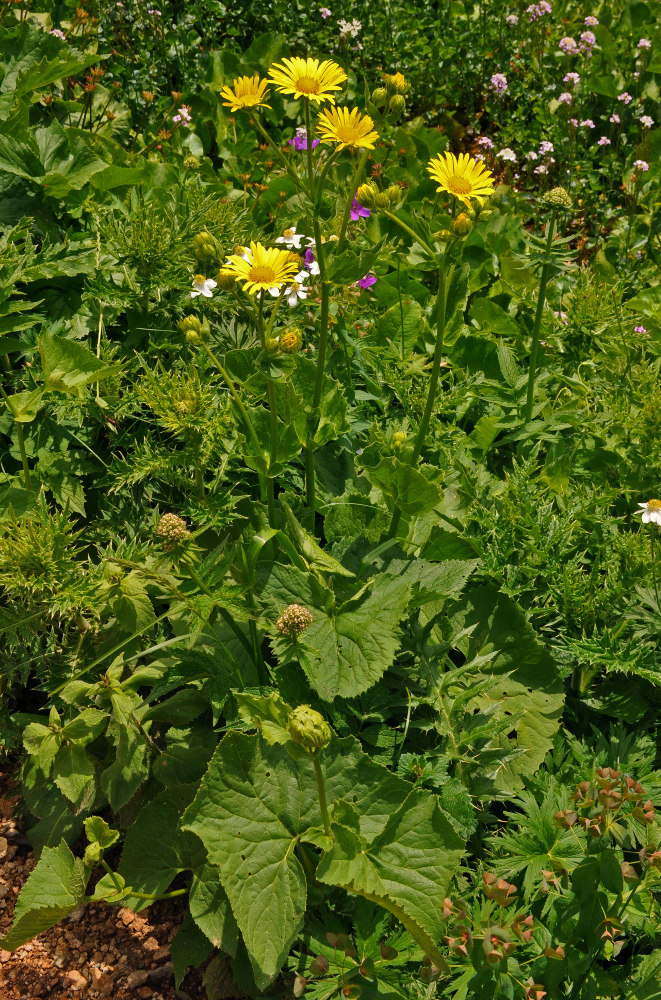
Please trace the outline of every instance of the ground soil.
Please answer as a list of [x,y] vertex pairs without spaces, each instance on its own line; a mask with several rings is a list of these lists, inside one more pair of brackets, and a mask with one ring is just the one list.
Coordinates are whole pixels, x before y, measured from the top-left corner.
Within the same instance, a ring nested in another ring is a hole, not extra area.
[[[176,991],[168,947],[187,909],[185,898],[157,903],[139,914],[103,904],[88,905],[72,914],[63,922],[12,953],[0,950],[0,1000],[151,1000],[206,1000],[201,969],[191,972]],[[22,828],[16,784],[10,774],[0,772],[0,936],[4,935],[11,925],[16,896],[36,863]]]

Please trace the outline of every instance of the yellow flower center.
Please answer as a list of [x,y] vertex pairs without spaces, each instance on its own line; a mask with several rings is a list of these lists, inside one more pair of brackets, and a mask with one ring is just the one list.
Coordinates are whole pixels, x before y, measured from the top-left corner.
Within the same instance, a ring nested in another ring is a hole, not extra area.
[[257,266],[252,266],[249,273],[250,282],[257,283],[275,284],[276,274],[272,267],[265,265],[259,265]]
[[648,510],[661,510],[661,500],[657,499],[650,499],[647,503]]
[[196,285],[203,285],[206,281],[206,277],[203,275],[198,274],[194,276],[193,280],[193,284]]
[[458,195],[464,195],[469,194],[472,190],[472,185],[469,181],[462,177],[453,176],[448,180],[447,185],[451,193]]
[[298,292],[298,291],[300,287],[299,283],[292,281],[290,287],[292,292]]
[[319,83],[315,78],[307,76],[301,76],[295,82],[295,89],[302,93],[317,94],[319,91]]
[[294,235],[295,231],[295,230],[291,228],[289,229],[285,229],[283,232],[283,237],[287,238],[288,239],[292,237]]
[[349,145],[354,143],[361,137],[361,133],[358,127],[347,125],[338,125],[336,129],[336,134],[340,141]]

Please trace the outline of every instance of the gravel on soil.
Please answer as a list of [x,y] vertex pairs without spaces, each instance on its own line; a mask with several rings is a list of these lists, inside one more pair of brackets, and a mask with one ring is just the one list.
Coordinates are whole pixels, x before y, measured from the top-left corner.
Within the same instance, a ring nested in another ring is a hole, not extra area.
[[[111,907],[106,904],[89,904],[71,914],[62,922],[11,953],[0,949],[0,1000],[155,1000],[207,1000],[200,969],[187,974],[179,990],[175,989],[170,953],[170,943],[187,910],[185,898],[159,902],[137,914],[126,908]],[[18,818],[14,818],[19,797],[11,774],[0,772],[0,936],[4,935],[11,925],[16,897],[36,863]]]

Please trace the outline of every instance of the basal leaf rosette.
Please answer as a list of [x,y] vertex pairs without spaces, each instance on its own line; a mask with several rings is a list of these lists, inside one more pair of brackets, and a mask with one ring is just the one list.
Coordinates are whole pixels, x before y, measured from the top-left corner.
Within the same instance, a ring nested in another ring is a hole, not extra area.
[[355,148],[374,149],[375,142],[379,139],[379,135],[374,129],[374,123],[370,115],[363,115],[357,108],[351,109],[330,107],[321,111],[317,124],[317,132],[324,142],[331,142],[337,144],[338,151],[345,148]]
[[315,58],[295,58],[283,58],[282,62],[274,64],[270,70],[269,79],[281,93],[299,98],[304,98],[317,103],[328,101],[334,104],[336,91],[340,91],[347,78],[346,72],[332,60],[326,60],[322,62]]
[[471,199],[481,201],[494,193],[492,174],[481,162],[464,153],[457,155],[447,152],[431,159],[428,164],[427,169],[432,178],[437,184],[437,192],[445,191],[453,195],[467,207],[471,208]]
[[250,294],[281,287],[293,280],[300,267],[300,262],[293,262],[289,251],[275,248],[267,248],[258,242],[252,242],[243,254],[234,254],[229,256],[221,271],[221,275],[231,275],[243,283],[243,291]]
[[221,97],[224,98],[223,105],[230,108],[231,112],[259,107],[271,108],[265,99],[268,95],[268,80],[261,80],[256,73],[253,77],[243,76],[233,80],[233,90],[226,84],[221,91]]

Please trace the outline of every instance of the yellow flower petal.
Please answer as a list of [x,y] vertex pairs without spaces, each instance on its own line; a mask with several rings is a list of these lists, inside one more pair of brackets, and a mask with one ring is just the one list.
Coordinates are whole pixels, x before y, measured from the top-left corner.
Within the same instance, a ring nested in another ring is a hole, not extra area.
[[340,90],[347,77],[345,71],[330,59],[320,63],[318,59],[294,57],[296,58],[283,58],[282,62],[273,65],[270,70],[269,80],[274,83],[279,91],[284,94],[290,94],[297,98],[303,97],[316,102],[328,101],[334,104],[335,96],[334,91]]
[[374,144],[379,138],[378,133],[373,130],[374,124],[370,116],[361,114],[358,109],[349,110],[332,107],[321,112],[317,123],[317,133],[322,137],[322,141],[337,143],[339,150],[346,147],[374,149]]

